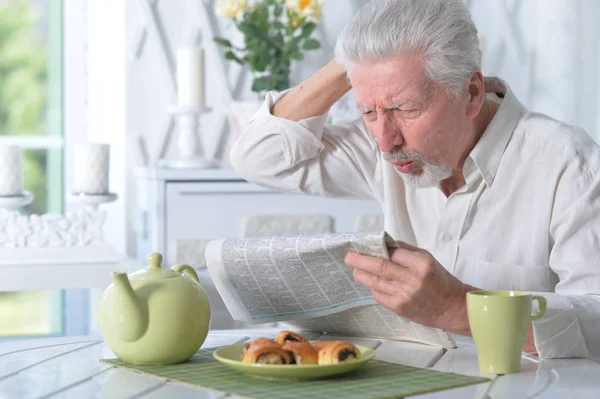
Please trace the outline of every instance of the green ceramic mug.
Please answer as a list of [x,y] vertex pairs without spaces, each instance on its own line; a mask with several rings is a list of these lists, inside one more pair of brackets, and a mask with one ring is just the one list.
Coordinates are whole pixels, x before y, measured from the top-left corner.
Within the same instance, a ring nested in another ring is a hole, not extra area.
[[[473,291],[467,293],[467,305],[468,317],[471,331],[477,350],[480,372],[490,374],[501,374],[516,373],[520,371],[521,355],[529,326],[531,320],[541,318],[546,310],[546,301],[543,297],[520,291],[503,291]],[[539,310],[537,314],[531,316],[532,300],[538,300]]]

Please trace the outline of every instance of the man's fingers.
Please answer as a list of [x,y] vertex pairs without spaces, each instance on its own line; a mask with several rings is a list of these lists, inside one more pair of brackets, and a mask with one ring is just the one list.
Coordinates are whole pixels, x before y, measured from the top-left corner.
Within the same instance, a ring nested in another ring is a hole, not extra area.
[[393,263],[403,266],[411,269],[416,267],[420,267],[426,259],[427,252],[417,248],[411,246],[411,248],[405,247],[395,248],[390,251],[390,258]]
[[359,269],[354,269],[353,274],[355,280],[359,283],[364,285],[372,290],[378,291],[386,294],[391,296],[398,291],[398,287],[391,281],[381,277],[377,275],[366,272]]
[[388,295],[380,291],[372,290],[372,295],[376,302],[381,305],[388,309],[389,309],[398,314],[402,313],[402,300],[398,296],[392,295]]
[[411,245],[402,241],[396,241],[396,245],[397,244],[399,248],[404,249],[411,251],[418,252],[422,251],[421,248]]
[[383,258],[365,255],[354,252],[348,252],[345,258],[345,262],[348,266],[391,280],[400,280],[404,274],[402,266]]
[[427,261],[429,253],[422,249],[406,243],[401,241],[396,241],[399,248],[393,248],[390,252],[390,258],[393,262],[408,268],[419,267],[423,264],[423,262]]

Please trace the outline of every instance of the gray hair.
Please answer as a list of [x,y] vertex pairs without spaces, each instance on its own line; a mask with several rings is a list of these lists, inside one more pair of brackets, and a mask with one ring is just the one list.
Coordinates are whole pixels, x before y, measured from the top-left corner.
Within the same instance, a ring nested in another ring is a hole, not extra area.
[[375,61],[398,56],[405,52],[418,51],[423,57],[426,77],[446,87],[453,96],[459,96],[474,71],[481,68],[481,54],[476,28],[469,11],[462,0],[372,0],[357,12],[338,37],[335,49],[336,59],[348,69],[351,63],[367,60]]

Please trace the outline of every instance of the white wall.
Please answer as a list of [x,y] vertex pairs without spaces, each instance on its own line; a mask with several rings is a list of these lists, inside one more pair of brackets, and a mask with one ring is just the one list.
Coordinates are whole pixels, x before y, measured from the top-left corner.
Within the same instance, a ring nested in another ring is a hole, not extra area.
[[127,153],[125,123],[125,117],[127,108],[125,86],[125,8],[123,0],[87,0],[87,47],[87,70],[88,92],[86,104],[87,136],[89,140],[111,144],[110,191],[118,193],[119,198],[117,202],[101,205],[107,213],[105,229],[107,237],[114,246],[116,250],[123,253],[127,251],[127,234],[130,226],[127,216],[127,206],[133,191],[128,183],[130,177],[127,172],[131,166]]
[[[203,14],[203,0],[87,0],[88,61],[87,126],[89,136],[113,144],[111,188],[120,195],[119,202],[109,205],[108,234],[118,247],[134,254],[133,218],[135,199],[134,167],[142,166],[136,144],[139,136],[146,142],[151,163],[162,157],[174,155],[175,131],[167,107],[176,101],[174,79],[174,53],[179,45],[201,43],[206,49],[207,100],[213,111],[203,117],[201,127],[208,155],[219,160],[223,166],[228,166],[228,149],[234,138],[226,122],[229,109],[226,100],[230,89],[235,98],[257,99],[249,90],[250,81],[237,66],[224,62],[213,41],[209,25],[216,25],[221,33],[236,38],[236,32],[211,14]],[[485,73],[504,78],[526,106],[581,126],[595,137],[600,137],[600,83],[598,76],[600,57],[598,38],[600,33],[596,19],[600,12],[600,2],[593,0],[472,0],[467,2],[484,40],[485,49]],[[329,61],[337,34],[350,17],[366,0],[326,0],[323,20],[318,30],[324,48],[310,54],[305,61],[296,66],[292,77],[295,84]],[[351,93],[336,108],[335,117],[356,116]],[[206,1],[210,12],[215,1]]]

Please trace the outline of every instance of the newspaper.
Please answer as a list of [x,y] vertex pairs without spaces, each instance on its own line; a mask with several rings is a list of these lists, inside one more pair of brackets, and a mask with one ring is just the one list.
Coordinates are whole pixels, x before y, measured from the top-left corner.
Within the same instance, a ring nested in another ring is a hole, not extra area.
[[207,267],[217,289],[233,318],[252,324],[276,322],[284,322],[299,329],[351,336],[357,336],[412,341],[447,348],[457,347],[454,338],[445,331],[424,326],[399,316],[380,305],[373,299],[369,288],[355,282],[352,275],[353,270],[343,262],[348,250],[389,259],[389,248],[396,247],[395,241],[386,232],[374,233],[321,234],[317,235],[270,237],[234,238],[208,241],[205,256]]

